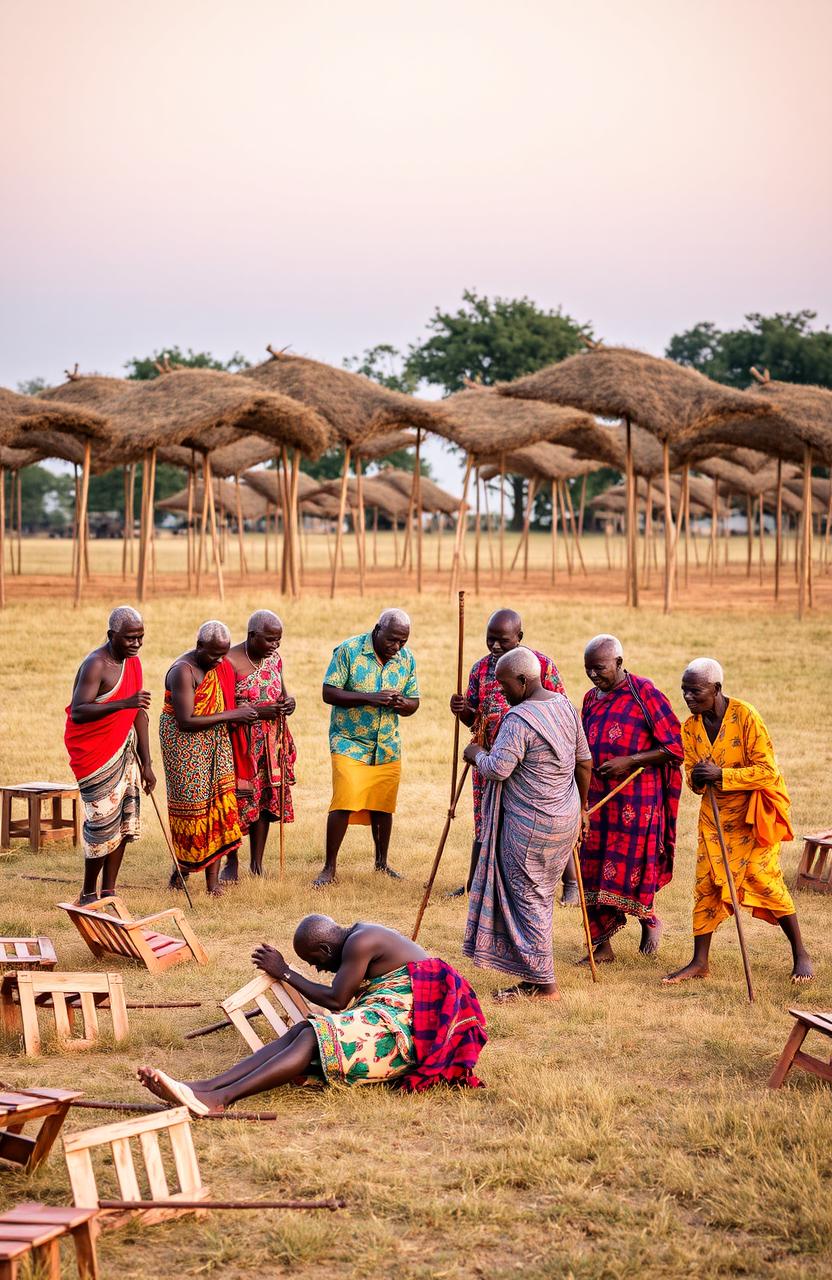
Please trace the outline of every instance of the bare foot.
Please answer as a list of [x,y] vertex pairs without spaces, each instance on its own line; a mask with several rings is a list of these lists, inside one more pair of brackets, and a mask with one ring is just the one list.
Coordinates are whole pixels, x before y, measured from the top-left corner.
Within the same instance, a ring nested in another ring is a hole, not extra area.
[[814,968],[811,960],[807,953],[795,959],[791,975],[791,982],[796,985],[804,985],[814,980],[815,976]]
[[[615,960],[615,956],[609,940],[600,943],[594,948],[593,957],[596,963],[613,963]],[[575,962],[577,966],[584,965],[588,965],[590,959],[585,955],[579,960]]]
[[657,917],[655,925],[651,925],[646,921],[642,921],[641,928],[642,935],[639,950],[642,955],[655,955],[658,951],[663,928],[662,922]]
[[316,889],[320,889],[338,883],[335,870],[324,867],[313,882],[312,887]]
[[555,984],[544,986],[526,982],[521,982],[515,986],[498,990],[493,995],[494,1001],[499,1004],[509,1003],[519,999],[532,999],[539,1002],[555,1002],[560,1001],[561,995]]
[[177,1081],[160,1070],[146,1066],[138,1069],[137,1074],[141,1083],[157,1096],[178,1105],[185,1105],[194,1115],[202,1116],[224,1109],[217,1106],[211,1094],[194,1090],[182,1082]]
[[577,881],[563,881],[563,892],[558,904],[562,907],[580,907],[580,902]]
[[465,896],[466,892],[465,886],[460,886],[460,887],[443,895],[443,900],[462,898]]
[[157,1097],[165,1101],[170,1101],[168,1094],[164,1092],[161,1083],[157,1081],[155,1073],[153,1069],[147,1066],[142,1066],[137,1069],[136,1075],[141,1084]]
[[386,864],[384,865],[375,865],[375,872],[386,875],[391,878],[397,880],[402,880],[404,877]]
[[671,985],[694,979],[706,979],[709,975],[709,968],[696,962],[691,961],[688,965],[665,976],[662,980],[662,985]]
[[221,898],[227,893],[227,885],[219,882],[211,889],[206,889],[207,895],[213,898]]

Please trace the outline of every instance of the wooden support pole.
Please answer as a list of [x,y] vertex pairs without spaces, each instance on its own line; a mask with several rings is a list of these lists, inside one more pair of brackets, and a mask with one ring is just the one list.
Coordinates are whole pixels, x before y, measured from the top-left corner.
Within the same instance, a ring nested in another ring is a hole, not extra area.
[[5,574],[5,554],[6,520],[5,505],[6,501],[5,490],[5,468],[0,465],[0,608],[5,607],[6,599]]
[[689,548],[690,526],[690,483],[689,468],[687,464],[683,467],[683,506],[684,528],[684,585],[687,590],[689,583]]
[[505,453],[500,453],[500,502],[499,525],[499,584],[502,588],[504,579],[505,541],[505,488],[506,470]]
[[553,587],[556,585],[558,541],[557,543],[558,506],[557,485],[556,479],[552,478],[550,482],[551,512],[551,559],[550,582]]
[[765,558],[764,541],[764,496],[762,492],[758,496],[758,562],[759,586],[763,585]]
[[300,450],[296,448],[293,452],[291,471],[289,511],[293,550],[292,565],[292,589],[294,598],[299,598],[301,593],[302,553],[300,530],[299,503],[298,499],[300,466]]
[[186,528],[187,590],[189,594],[192,592],[194,579],[194,530],[193,526],[194,515],[195,474],[194,451],[192,450],[191,466],[188,471],[187,486],[187,524]]
[[348,478],[351,450],[349,444],[345,449],[340,491],[339,498],[339,512],[336,530],[335,550],[332,569],[330,592],[330,598],[335,598],[338,570],[342,551],[343,529],[346,507]]
[[812,465],[812,452],[809,444],[804,444],[803,477],[803,503],[801,527],[800,556],[798,587],[798,618],[802,620],[809,606],[809,595],[811,540],[812,502],[811,475]]
[[569,510],[572,535],[578,560],[580,564],[584,576],[587,576],[587,571],[583,556],[571,494],[570,487],[567,480],[563,480],[563,487],[568,505]]
[[777,462],[775,521],[776,525],[775,534],[774,597],[775,601],[779,601],[780,591],[781,565],[782,557],[782,502],[783,488],[782,465],[782,458],[778,457]]
[[123,502],[124,512],[123,516],[122,577],[122,581],[126,581],[128,554],[128,527],[129,505],[129,482],[128,478],[129,466],[123,465]]
[[84,446],[84,454],[79,508],[78,515],[78,527],[79,535],[74,602],[76,607],[80,606],[82,595],[82,584],[86,555],[87,521],[87,512],[91,457],[91,446],[88,438]]
[[747,538],[746,547],[746,577],[751,578],[753,556],[754,526],[753,509],[753,496],[749,493],[745,493],[746,505]]
[[364,516],[363,479],[362,462],[360,455],[356,454],[354,458],[354,466],[356,478],[356,506],[353,510],[353,521],[358,563],[359,581],[359,594],[363,597],[365,590],[365,567]]
[[452,597],[457,588],[460,572],[461,556],[467,518],[467,504],[468,490],[473,461],[472,454],[467,454],[462,495],[458,512],[451,572],[450,593]]
[[417,428],[415,451],[415,495],[416,517],[417,561],[417,593],[422,593],[423,551],[423,522],[421,472],[421,428]]
[[628,500],[626,504],[627,516],[626,542],[627,554],[626,560],[627,582],[627,604],[637,609],[639,603],[638,590],[637,535],[637,521],[636,494],[632,439],[632,431],[630,417],[625,417],[626,450],[626,479]]
[[492,523],[489,506],[488,487],[487,482],[483,481],[483,499],[486,535],[486,539],[489,555],[489,563],[490,573],[493,581],[495,571],[495,560],[493,544],[492,529]]
[[580,506],[578,520],[578,534],[580,540],[583,537],[586,502],[586,496],[588,476],[585,472],[582,478],[580,502]]
[[567,521],[567,502],[565,488],[565,482],[562,478],[557,481],[560,498],[559,504],[560,508],[561,528],[567,565],[567,573],[570,578],[573,574],[573,553]]
[[644,511],[645,515],[644,540],[642,559],[642,571],[644,584],[647,588],[650,583],[650,577],[653,537],[653,525],[652,476],[647,476],[647,482]]
[[22,576],[22,480],[21,471],[19,468],[16,473],[17,515],[17,567],[16,571],[18,576]]
[[205,489],[209,497],[208,511],[210,523],[212,547],[216,572],[217,589],[220,600],[224,601],[224,587],[223,574],[217,526],[212,470],[210,460],[210,455],[206,452],[204,456],[204,481]]
[[718,545],[717,540],[718,516],[718,477],[713,477],[711,520],[710,555],[710,586],[714,586],[716,574]]
[[475,596],[479,596],[480,588],[480,566],[481,532],[480,484],[480,472],[477,466],[474,473],[475,490],[476,494],[475,509],[475,538],[474,571]]
[[[203,478],[203,498],[201,512],[199,537],[195,570],[195,591],[198,596],[200,592],[201,578],[205,558],[207,537],[209,492]],[[203,458],[203,474],[204,472],[204,456]]]
[[247,576],[248,570],[245,552],[244,537],[244,530],[239,473],[235,473],[235,486],[236,514],[238,533],[239,560],[240,576],[243,581]]
[[665,557],[664,574],[664,614],[671,612],[672,603],[674,547],[674,531],[670,483],[669,440],[664,439],[662,443],[663,457],[664,509],[664,521],[665,525],[664,536]]

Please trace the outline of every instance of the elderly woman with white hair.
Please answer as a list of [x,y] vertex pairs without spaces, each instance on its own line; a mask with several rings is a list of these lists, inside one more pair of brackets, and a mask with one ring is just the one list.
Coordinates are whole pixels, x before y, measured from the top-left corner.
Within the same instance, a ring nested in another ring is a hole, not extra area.
[[[177,859],[184,873],[205,870],[207,893],[219,895],[219,862],[223,855],[238,850],[242,837],[236,793],[237,788],[252,787],[253,769],[244,734],[235,728],[257,720],[257,710],[250,704],[235,706],[235,672],[227,658],[231,637],[226,624],[213,619],[200,626],[195,647],[180,656],[166,673],[164,702],[160,722],[160,736],[167,787],[169,822]],[[174,873],[170,887],[176,887],[177,878]]]
[[401,771],[401,747],[398,726],[399,716],[412,716],[419,708],[419,693],[414,655],[406,645],[410,632],[410,619],[402,609],[385,609],[371,631],[349,638],[336,647],[324,677],[321,697],[331,709],[329,738],[333,785],[333,793],[327,823],[325,864],[313,884],[319,888],[335,881],[338,854],[349,824],[371,825],[376,871],[400,879],[388,864],[388,854]]
[[471,742],[465,749],[463,757],[488,779],[484,803],[481,852],[472,883],[463,952],[479,966],[493,968],[518,978],[517,984],[494,993],[499,1002],[525,997],[548,1001],[559,1000],[552,953],[552,929],[556,887],[583,828],[588,827],[587,801],[592,760],[578,714],[564,695],[543,688],[539,656],[521,645],[501,657],[495,671],[508,707],[490,752]]
[[780,927],[790,943],[793,963],[791,974],[792,983],[807,983],[814,977],[814,967],[803,943],[793,901],[784,881],[780,864],[780,842],[794,839],[790,819],[790,800],[766,725],[753,705],[723,694],[723,669],[714,658],[698,658],[685,667],[681,684],[683,697],[691,713],[682,726],[687,784],[693,792],[702,796],[699,814],[693,916],[694,954],[690,963],[663,979],[668,984],[707,978],[711,939],[716,929],[733,911],[716,823],[710,801],[711,793],[715,799],[739,904],[754,916]]

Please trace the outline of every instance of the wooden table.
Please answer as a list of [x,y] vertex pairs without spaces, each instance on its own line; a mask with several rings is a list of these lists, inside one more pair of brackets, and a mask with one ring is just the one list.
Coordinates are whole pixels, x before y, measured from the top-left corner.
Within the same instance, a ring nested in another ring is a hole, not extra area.
[[[80,793],[77,785],[44,781],[34,781],[0,788],[3,803],[0,812],[0,848],[9,849],[13,839],[26,839],[37,852],[54,840],[71,839],[76,847],[80,842]],[[24,801],[27,807],[27,817],[12,819],[12,805],[15,800]],[[41,810],[43,801],[51,802],[51,816],[44,817]],[[71,803],[70,817],[63,814],[63,802],[67,798]]]
[[[0,1091],[0,1158],[20,1166],[27,1172],[32,1172],[45,1160],[60,1131],[71,1103],[82,1096],[81,1092],[62,1089],[28,1089],[17,1091]],[[23,1134],[22,1130],[27,1123],[38,1119],[42,1121],[37,1134],[33,1137]]]

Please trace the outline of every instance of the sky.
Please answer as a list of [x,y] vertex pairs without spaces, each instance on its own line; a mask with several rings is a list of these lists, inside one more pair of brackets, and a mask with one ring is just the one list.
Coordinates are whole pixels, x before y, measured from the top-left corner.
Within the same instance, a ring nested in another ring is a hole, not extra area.
[[[704,319],[732,328],[750,311],[818,310],[818,324],[832,323],[829,235],[832,186],[832,91],[828,69],[832,24],[831,0],[513,0],[353,0],[236,0],[75,0],[2,0],[0,7],[0,386],[40,376],[55,384],[77,360],[82,370],[120,375],[128,358],[171,344],[260,360],[267,342],[334,363],[382,341],[404,348],[421,337],[435,307],[454,308],[467,287],[492,296],[522,296],[592,323],[597,336],[661,354],[671,335]],[[455,474],[455,465],[436,456],[440,478]]]

